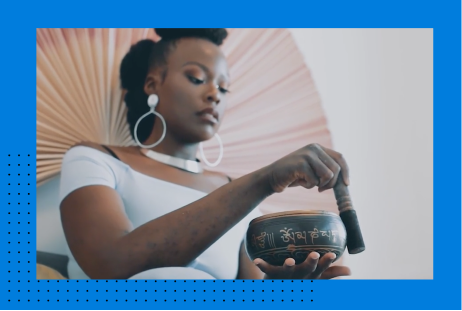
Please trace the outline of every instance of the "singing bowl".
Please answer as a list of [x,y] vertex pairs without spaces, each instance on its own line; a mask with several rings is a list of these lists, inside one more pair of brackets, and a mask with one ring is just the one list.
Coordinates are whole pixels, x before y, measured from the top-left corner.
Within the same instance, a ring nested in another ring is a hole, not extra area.
[[340,258],[344,252],[346,247],[346,229],[341,219],[337,214],[325,211],[313,210],[295,211],[268,214],[254,219],[250,222],[246,235],[246,251],[251,260],[260,258],[272,265],[281,266],[287,258],[293,258],[297,264],[302,263],[311,252],[318,252],[321,257],[327,253],[332,252],[336,254],[336,261]]

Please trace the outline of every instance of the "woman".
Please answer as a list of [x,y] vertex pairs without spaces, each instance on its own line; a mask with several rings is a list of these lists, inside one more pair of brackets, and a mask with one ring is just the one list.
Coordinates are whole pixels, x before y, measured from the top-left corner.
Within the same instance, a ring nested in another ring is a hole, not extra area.
[[349,274],[349,268],[341,266],[331,266],[336,254],[330,253],[319,259],[319,254],[311,253],[303,264],[295,265],[294,259],[287,259],[283,267],[272,266],[260,259],[253,262],[246,255],[243,240],[249,221],[259,215],[254,210],[264,199],[289,187],[300,186],[310,189],[316,186],[322,191],[334,187],[342,170],[342,182],[348,183],[348,167],[339,153],[315,144],[308,145],[265,167],[232,181],[225,175],[204,170],[195,157],[199,144],[215,136],[223,119],[230,82],[226,60],[219,47],[227,35],[226,29],[157,29],[160,41],[143,40],[134,45],[122,61],[120,73],[122,86],[126,91],[125,101],[128,109],[127,119],[132,135],[138,146],[130,147],[101,146],[87,141],[71,148],[64,157],[61,176],[60,199],[61,218],[69,249],[69,278],[115,279],[138,278],[200,278],[241,279],[278,278],[332,278]]

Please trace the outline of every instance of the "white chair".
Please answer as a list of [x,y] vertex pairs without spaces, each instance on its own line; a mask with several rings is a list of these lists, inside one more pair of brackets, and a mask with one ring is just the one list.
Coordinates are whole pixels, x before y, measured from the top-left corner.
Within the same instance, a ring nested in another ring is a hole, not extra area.
[[59,185],[60,181],[60,175],[37,188],[37,227],[36,231],[37,237],[37,264],[41,264],[54,269],[66,277],[68,277],[67,267],[68,259],[66,252],[66,243],[63,229],[61,223],[58,198]]

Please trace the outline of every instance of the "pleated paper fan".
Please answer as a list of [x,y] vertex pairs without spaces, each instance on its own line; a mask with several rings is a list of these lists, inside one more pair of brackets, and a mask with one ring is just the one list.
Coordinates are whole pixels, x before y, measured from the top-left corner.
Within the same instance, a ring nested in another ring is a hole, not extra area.
[[[315,142],[331,148],[331,139],[320,98],[309,70],[289,31],[285,29],[229,29],[229,35],[222,48],[228,60],[232,84],[224,119],[219,132],[224,145],[224,156],[219,166],[210,170],[223,172],[236,178],[265,166],[307,144]],[[134,144],[125,120],[126,111],[118,74],[121,60],[132,43],[147,37],[157,39],[153,29],[37,29],[37,185],[42,184],[59,173],[63,154],[74,144],[84,140],[113,145],[126,146]],[[287,210],[310,209],[337,210],[333,193],[329,190],[321,194],[316,191],[298,187],[288,189],[281,194],[271,196],[260,206],[264,213]],[[214,162],[219,154],[218,143],[213,139],[204,143],[204,151],[209,161]]]
[[37,184],[40,185],[60,172],[62,157],[69,147],[83,140],[118,145],[129,145],[133,143],[125,119],[126,112],[120,87],[118,73],[121,60],[132,44],[147,37],[156,39],[153,29],[37,29]]

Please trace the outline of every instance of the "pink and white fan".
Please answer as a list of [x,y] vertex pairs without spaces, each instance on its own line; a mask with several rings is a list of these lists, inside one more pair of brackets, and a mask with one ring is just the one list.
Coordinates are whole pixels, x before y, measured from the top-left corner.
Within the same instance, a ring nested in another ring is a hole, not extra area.
[[[229,96],[227,111],[219,133],[224,145],[224,156],[220,165],[210,170],[220,171],[236,178],[267,165],[291,152],[308,144],[316,142],[331,148],[331,139],[320,98],[309,70],[289,31],[285,29],[229,29],[230,34],[222,48],[228,59],[232,81],[232,92]],[[158,39],[152,29],[37,29],[37,186],[41,186],[60,172],[62,157],[69,147],[83,140],[113,145],[125,146],[134,144],[125,120],[126,113],[118,73],[121,60],[132,44],[143,38]],[[332,190],[322,193],[297,187],[287,189],[283,193],[271,196],[260,207],[263,213],[304,209],[320,209],[338,212]],[[219,150],[217,142],[213,139],[204,143],[204,152],[210,162],[218,158]]]

